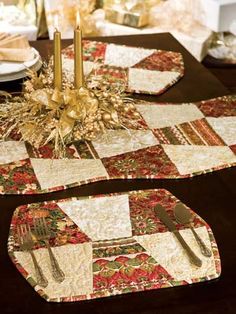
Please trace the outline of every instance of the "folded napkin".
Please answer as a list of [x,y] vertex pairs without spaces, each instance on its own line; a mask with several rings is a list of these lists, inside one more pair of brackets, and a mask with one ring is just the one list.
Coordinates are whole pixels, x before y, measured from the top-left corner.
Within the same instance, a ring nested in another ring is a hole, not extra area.
[[33,60],[34,56],[34,53],[31,48],[26,37],[22,35],[11,35],[4,33],[0,33],[0,61],[8,61],[21,62]]
[[1,41],[7,38],[8,34],[7,36],[7,33],[0,33],[0,41]]

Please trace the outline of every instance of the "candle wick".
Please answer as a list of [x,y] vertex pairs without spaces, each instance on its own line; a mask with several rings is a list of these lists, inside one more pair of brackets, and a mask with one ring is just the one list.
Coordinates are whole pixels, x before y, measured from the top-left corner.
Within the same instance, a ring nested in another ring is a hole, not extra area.
[[54,30],[56,31],[54,32],[59,32],[58,28],[56,26]]

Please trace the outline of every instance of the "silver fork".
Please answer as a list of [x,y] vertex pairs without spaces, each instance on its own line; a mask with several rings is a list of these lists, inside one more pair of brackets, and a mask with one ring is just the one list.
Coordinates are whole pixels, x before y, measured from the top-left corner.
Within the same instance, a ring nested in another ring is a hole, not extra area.
[[37,284],[45,288],[48,284],[48,282],[43,273],[42,270],[37,261],[33,251],[32,250],[34,243],[32,237],[30,226],[26,224],[22,224],[17,226],[17,234],[18,242],[20,246],[21,250],[29,252],[31,256],[34,265],[36,276]]
[[61,269],[53,253],[49,243],[50,237],[51,237],[49,228],[48,227],[46,221],[44,217],[40,217],[38,218],[34,218],[34,232],[37,239],[44,242],[48,250],[49,255],[51,264],[53,278],[54,278],[56,282],[61,282],[65,279],[65,275],[63,271]]

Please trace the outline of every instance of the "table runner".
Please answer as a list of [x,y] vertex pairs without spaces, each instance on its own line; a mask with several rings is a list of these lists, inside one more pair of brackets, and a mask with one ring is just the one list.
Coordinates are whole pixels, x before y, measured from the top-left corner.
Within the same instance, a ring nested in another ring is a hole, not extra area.
[[26,194],[50,192],[101,180],[141,178],[170,179],[185,178],[229,167],[235,166],[236,162],[236,96],[226,96],[224,97],[193,103],[182,104],[137,102],[136,106],[141,115],[136,129],[132,129],[110,130],[92,142],[75,142],[67,148],[66,159],[52,159],[53,155],[52,146],[47,145],[37,150],[27,143],[20,142],[14,133],[9,141],[0,142],[0,194]]
[[[162,93],[180,79],[184,74],[184,64],[182,54],[177,52],[126,46],[93,41],[87,40],[83,40],[84,71],[86,76],[92,70],[96,71],[97,74],[102,74],[109,80],[111,84],[119,82],[118,83],[122,84],[127,92],[144,93],[157,95]],[[62,57],[64,75],[68,81],[74,82],[74,54],[73,45],[72,45],[63,50],[63,59]]]
[[[20,206],[15,211],[12,218],[8,242],[8,250],[10,257],[17,268],[40,296],[51,302],[67,302],[104,297],[119,294],[184,285],[210,280],[220,276],[221,268],[219,253],[212,231],[207,223],[192,210],[194,228],[212,251],[212,256],[208,258],[202,255],[190,229],[183,225],[176,223],[173,212],[174,207],[180,201],[168,191],[163,189],[145,190],[90,197],[73,198],[57,201],[51,201]],[[34,253],[49,283],[47,287],[43,288],[37,285],[32,261],[29,253],[21,251],[15,236],[17,225],[26,223],[30,225],[33,234],[33,217],[45,217],[48,225],[53,233],[50,244],[59,263],[65,274],[66,278],[62,283],[56,283],[51,276],[48,253],[43,242],[35,242]],[[160,221],[155,214],[154,207],[159,203],[166,209],[169,216],[174,222],[184,238],[195,253],[202,261],[202,266],[198,268],[190,263],[182,247],[170,231]]]

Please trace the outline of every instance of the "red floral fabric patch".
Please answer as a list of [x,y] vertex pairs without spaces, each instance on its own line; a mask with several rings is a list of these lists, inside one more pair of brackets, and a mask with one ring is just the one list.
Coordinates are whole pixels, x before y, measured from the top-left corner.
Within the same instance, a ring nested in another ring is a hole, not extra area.
[[[53,246],[58,246],[66,244],[75,244],[87,242],[91,242],[91,240],[58,206],[55,202],[48,202],[47,204],[43,203],[38,203],[30,205],[32,206],[25,205],[18,207],[17,214],[13,216],[11,224],[14,232],[16,235],[16,229],[18,225],[25,224],[29,225],[34,236],[34,219],[37,218],[44,217],[47,224],[48,228],[51,232],[50,245]],[[35,249],[46,246],[44,241],[37,241],[34,246],[34,250]],[[19,248],[15,241],[15,250],[19,250]]]
[[[154,209],[157,204],[162,205],[166,210],[170,218],[174,221],[176,220],[174,214],[174,208],[178,201],[173,195],[165,193],[165,190],[160,189],[160,190],[154,192],[146,191],[141,191],[136,194],[132,194],[129,198],[130,212],[130,216],[132,228],[132,233],[134,236],[159,233],[165,232],[169,231],[167,227],[160,221],[156,214]],[[198,219],[198,217],[193,214],[193,219],[192,223],[195,227],[199,227],[204,225],[202,221]],[[185,225],[177,223],[176,226],[177,229],[184,229],[187,227]]]
[[105,53],[107,45],[106,43],[89,41],[88,40],[84,40],[83,43],[83,59],[86,61],[100,61],[104,60],[105,56]]
[[206,117],[219,117],[236,116],[236,98],[233,96],[224,96],[226,97],[217,98],[199,102],[197,103],[196,104]]
[[133,66],[133,68],[143,68],[147,70],[164,71],[170,71],[179,72],[183,74],[184,70],[184,67],[182,61],[182,57],[179,53],[170,51],[165,51],[159,50],[155,52],[150,56],[144,59],[140,62]]
[[95,294],[97,290],[100,292],[103,290],[111,291],[115,289],[120,290],[118,291],[123,292],[131,291],[136,288],[137,289],[140,285],[145,286],[147,285],[151,287],[155,282],[158,286],[154,288],[161,288],[167,281],[172,279],[172,278],[165,269],[156,262],[155,259],[150,256],[146,253],[142,253],[135,256],[136,257],[125,256],[121,256],[117,257],[113,260],[100,259],[96,260],[93,264],[93,283]]
[[2,165],[0,167],[0,188],[4,188],[4,194],[12,194],[25,193],[26,190],[28,194],[34,194],[36,189],[37,191],[40,187],[32,166],[29,159],[25,159],[20,161]]
[[168,157],[161,146],[158,145],[138,150],[134,152],[131,152],[115,156],[114,157],[102,158],[102,162],[104,165],[109,175],[114,178],[119,177],[130,177],[139,178],[150,177],[160,178],[164,177],[168,178],[179,175],[178,170]]

